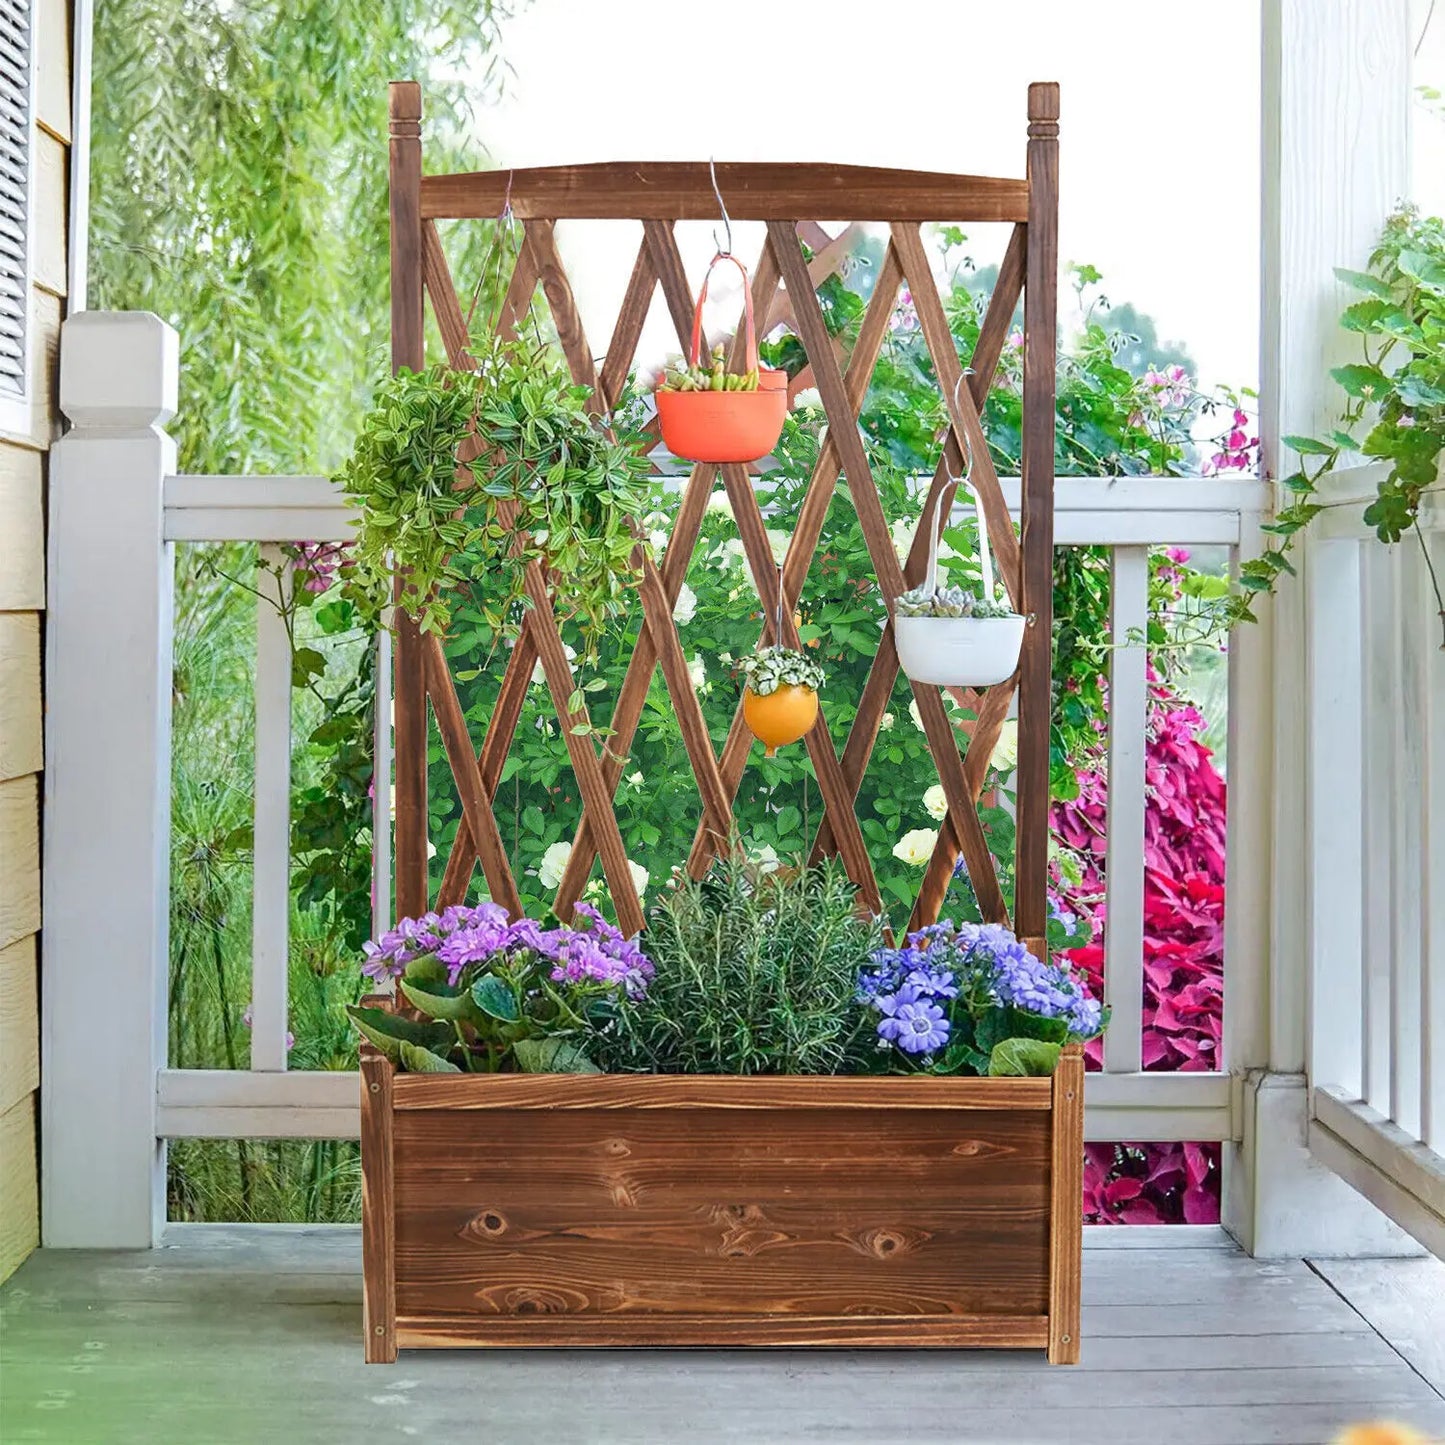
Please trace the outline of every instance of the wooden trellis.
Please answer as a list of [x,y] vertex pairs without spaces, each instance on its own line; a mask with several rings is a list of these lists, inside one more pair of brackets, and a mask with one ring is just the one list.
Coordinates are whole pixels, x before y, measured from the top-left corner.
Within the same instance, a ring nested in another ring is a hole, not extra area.
[[[963,756],[937,687],[913,683],[917,706],[949,807],[913,909],[912,926],[933,921],[961,856],[989,920],[1009,922],[977,810],[986,770],[1016,687],[1020,696],[1014,929],[1041,956],[1044,948],[1048,822],[1057,233],[1057,84],[1029,86],[1027,172],[1023,180],[828,165],[718,164],[715,177],[733,219],[766,222],[766,240],[752,279],[760,333],[786,317],[802,343],[829,425],[779,570],[747,466],[697,464],[687,485],[660,568],[639,540],[643,626],[615,703],[608,749],[575,727],[586,722],[541,567],[527,571],[528,609],[479,748],[469,735],[441,642],[399,619],[395,675],[396,883],[398,913],[414,916],[427,910],[427,707],[430,700],[464,813],[434,906],[461,901],[478,863],[492,897],[517,913],[519,895],[492,806],[534,667],[540,660],[583,802],[574,845],[554,904],[568,917],[599,857],[621,927],[632,932],[643,924],[613,801],[656,667],[661,666],[698,787],[701,813],[686,868],[700,877],[731,833],[732,807],[753,741],[738,708],[720,755],[715,755],[672,615],[719,474],[760,596],[763,642],[800,646],[793,614],[839,480],[846,479],[882,594],[890,600],[922,579],[937,499],[946,518],[966,450],[1001,579],[1015,607],[1030,616],[1017,677],[978,693],[959,694],[978,719]],[[424,366],[424,304],[428,297],[451,365],[469,366],[467,327],[437,231],[439,219],[496,219],[508,203],[521,228],[521,247],[497,324],[508,334],[522,321],[540,286],[573,377],[589,388],[600,416],[620,395],[655,291],[659,286],[685,349],[694,302],[674,233],[677,221],[718,217],[708,163],[625,163],[423,177],[420,87],[403,81],[390,88],[392,366]],[[949,418],[944,445],[907,559],[900,567],[856,422],[901,289],[909,289]],[[825,809],[810,855],[839,854],[869,907],[882,905],[854,806],[899,669],[890,621],[884,631],[841,755],[827,723],[826,700],[806,741]],[[554,222],[564,219],[634,219],[642,223],[643,237],[605,360],[596,367],[555,242]],[[958,356],[919,230],[930,222],[1012,222],[1013,229],[972,358]],[[827,332],[814,287],[846,242],[821,230],[819,220],[886,223],[889,237],[858,339],[844,363]],[[1021,535],[1015,533],[979,419],[1021,292],[1024,300]]]

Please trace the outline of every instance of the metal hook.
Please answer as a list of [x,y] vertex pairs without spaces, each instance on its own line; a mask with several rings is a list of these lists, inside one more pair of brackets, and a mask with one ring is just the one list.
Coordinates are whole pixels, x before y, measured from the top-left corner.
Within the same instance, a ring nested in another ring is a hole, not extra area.
[[726,234],[726,243],[719,242],[716,229],[712,229],[715,248],[719,256],[732,256],[732,235],[730,218],[718,184],[714,160],[710,156],[709,169],[712,188],[718,203]]
[[515,173],[514,169],[509,169],[502,208],[497,218],[497,230],[494,234],[492,244],[484,261],[465,319],[466,330],[470,333],[474,314],[487,280],[488,268],[494,256],[497,279],[501,280],[502,268],[500,234],[503,223],[507,224],[507,234],[509,238],[516,236],[517,224],[511,205],[511,196]]

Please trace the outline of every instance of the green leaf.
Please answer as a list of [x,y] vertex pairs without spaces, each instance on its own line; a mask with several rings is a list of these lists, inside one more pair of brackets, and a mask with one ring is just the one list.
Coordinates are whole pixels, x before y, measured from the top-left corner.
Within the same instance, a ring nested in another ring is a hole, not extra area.
[[1068,1030],[1067,1021],[1063,1018],[1047,1018],[1029,1013],[1011,1005],[1007,1011],[1008,1037],[1035,1039],[1061,1044],[1067,1037]]
[[414,1043],[403,1041],[400,1046],[401,1064],[409,1072],[437,1074],[458,1074],[464,1072],[458,1065],[430,1050]]
[[379,1049],[394,1063],[400,1062],[402,1043],[411,1043],[425,1049],[443,1049],[456,1038],[453,1029],[445,1023],[424,1023],[409,1019],[385,1009],[358,1005],[347,1005],[346,1010],[360,1034]]
[[399,986],[406,999],[417,1009],[435,1019],[475,1021],[477,1017],[476,1008],[469,994],[442,984],[431,984],[425,988],[404,978],[399,981]]
[[324,675],[326,668],[326,660],[323,654],[312,648],[303,647],[295,650],[292,655],[291,679],[293,688],[304,687],[312,678]]
[[1300,454],[1321,455],[1332,455],[1335,449],[1333,445],[1307,436],[1287,435],[1282,438],[1283,444],[1289,448]]
[[994,1046],[990,1054],[988,1071],[990,1076],[1045,1076],[1053,1074],[1062,1050],[1062,1045],[1031,1038],[1013,1037],[1003,1040]]
[[406,965],[404,978],[414,984],[427,988],[436,984],[444,985],[438,992],[445,992],[449,973],[448,967],[434,955],[428,954],[412,960]]
[[1407,249],[1401,251],[1396,259],[1401,272],[1417,280],[1424,286],[1433,290],[1445,290],[1445,263],[1424,251]]
[[1388,299],[1393,296],[1392,287],[1381,278],[1369,273],[1336,266],[1333,271],[1337,278],[1356,289],[1378,298]]
[[513,1045],[513,1052],[520,1070],[529,1073],[601,1074],[602,1070],[576,1045],[563,1038],[545,1038],[541,1039],[520,1039]]
[[505,981],[493,974],[484,974],[472,984],[471,997],[476,1007],[492,1018],[507,1022],[516,1022],[520,1016],[520,1010],[512,990]]
[[1390,389],[1389,380],[1378,367],[1364,364],[1351,364],[1331,369],[1330,376],[1351,396],[1366,400],[1380,400]]

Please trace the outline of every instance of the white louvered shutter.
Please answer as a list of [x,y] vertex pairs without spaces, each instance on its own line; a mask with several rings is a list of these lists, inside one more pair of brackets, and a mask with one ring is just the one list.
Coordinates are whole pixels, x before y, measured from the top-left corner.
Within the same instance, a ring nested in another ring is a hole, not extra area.
[[31,24],[28,0],[0,0],[0,396],[24,396],[26,384],[26,355],[31,109]]

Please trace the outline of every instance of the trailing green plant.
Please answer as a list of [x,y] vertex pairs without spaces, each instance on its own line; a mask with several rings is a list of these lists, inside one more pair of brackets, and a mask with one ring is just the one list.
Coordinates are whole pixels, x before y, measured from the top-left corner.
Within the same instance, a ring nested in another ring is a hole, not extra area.
[[[340,571],[348,592],[372,616],[382,616],[398,583],[397,602],[425,631],[445,632],[451,617],[451,595],[459,589],[475,597],[489,623],[498,630],[526,599],[525,569],[536,562],[550,573],[563,615],[576,616],[589,640],[619,613],[624,596],[639,581],[638,526],[651,496],[646,457],[634,438],[610,436],[587,408],[588,390],[571,382],[543,343],[493,338],[480,350],[474,372],[439,365],[418,373],[402,370],[380,387],[337,481],[361,512],[356,539]],[[476,458],[458,463],[458,451],[465,441]]]
[[[1230,620],[1254,620],[1250,597],[1272,591],[1282,573],[1294,573],[1288,556],[1297,535],[1324,509],[1318,493],[1322,478],[1356,452],[1389,463],[1363,518],[1383,543],[1397,543],[1412,529],[1419,538],[1418,516],[1424,495],[1440,485],[1441,454],[1445,449],[1445,222],[1407,205],[1390,217],[1365,272],[1336,267],[1336,276],[1363,296],[1344,310],[1339,324],[1360,337],[1361,359],[1330,370],[1346,399],[1340,423],[1327,437],[1287,436],[1281,440],[1300,457],[1300,467],[1281,482],[1293,498],[1263,529],[1279,538],[1267,551],[1240,566],[1241,595],[1232,600]],[[1424,538],[1419,539],[1445,628],[1445,605]]]
[[773,1074],[832,1074],[845,1070],[858,1057],[863,1021],[855,996],[858,974],[882,940],[880,921],[859,914],[855,888],[836,859],[810,869],[761,866],[731,855],[718,861],[702,881],[683,880],[652,909],[641,942],[655,971],[644,996],[620,1002],[615,1030],[600,1041],[600,1059],[614,1069],[670,1073]]
[[770,696],[783,686],[797,686],[820,690],[825,680],[825,672],[816,659],[800,651],[780,646],[775,646],[762,649],[741,659],[740,667],[749,689],[759,696]]

